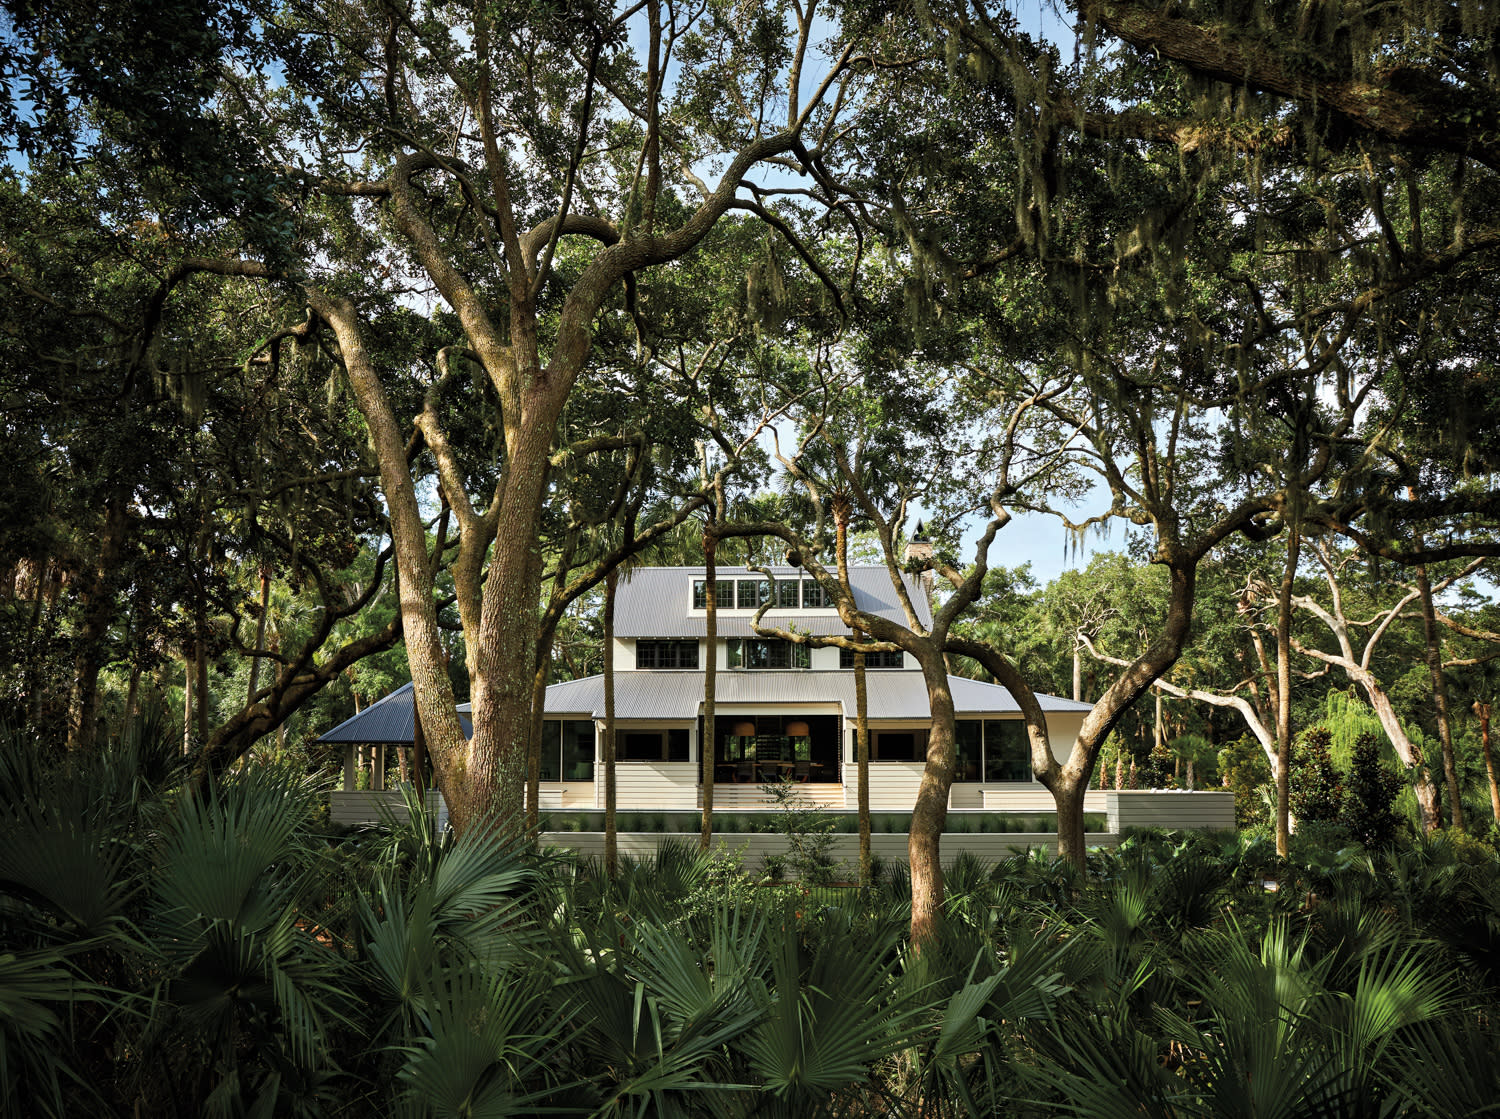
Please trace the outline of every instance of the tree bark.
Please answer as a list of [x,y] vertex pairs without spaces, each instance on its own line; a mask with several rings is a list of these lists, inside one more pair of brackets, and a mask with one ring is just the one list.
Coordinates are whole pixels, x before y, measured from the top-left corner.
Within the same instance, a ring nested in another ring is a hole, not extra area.
[[183,756],[191,756],[193,752],[194,701],[195,669],[195,656],[190,646],[184,654]]
[[911,943],[916,954],[935,943],[941,924],[944,895],[944,877],[939,843],[946,824],[949,792],[954,774],[956,749],[955,734],[955,710],[942,653],[926,649],[920,657],[931,710],[931,720],[925,764],[910,822],[908,848],[912,893]]
[[66,749],[71,753],[96,747],[98,738],[99,682],[109,629],[115,616],[113,586],[124,550],[129,521],[126,497],[122,490],[109,494],[99,543],[98,560],[89,573],[87,586],[81,593],[82,620],[75,641],[74,671],[68,709]]
[[617,802],[616,770],[616,747],[614,615],[619,569],[611,569],[605,580],[605,590],[603,628],[604,658],[604,727],[601,748],[601,762],[604,772],[605,797],[604,816],[605,831],[604,842],[604,860],[606,876],[613,881],[618,875],[618,865],[616,814]]
[[247,689],[246,706],[254,705],[258,689],[261,660],[261,652],[264,646],[270,603],[270,570],[263,566],[259,569],[260,593],[260,611],[257,621]]
[[[856,719],[857,806],[859,837],[859,881],[862,888],[869,888],[873,876],[869,776],[870,755],[869,748],[868,696],[865,653],[857,648],[854,655]],[[855,628],[853,635],[856,641],[861,640],[862,632]]]
[[1290,809],[1290,766],[1291,744],[1290,703],[1291,679],[1291,627],[1292,599],[1301,543],[1300,529],[1295,523],[1288,528],[1287,554],[1277,601],[1277,620],[1276,741],[1277,745],[1276,784],[1276,813],[1275,830],[1277,853],[1282,859],[1288,856],[1291,830]]
[[699,843],[700,850],[708,851],[712,842],[716,774],[715,769],[717,742],[716,728],[717,629],[716,555],[718,539],[712,521],[701,537],[705,558],[705,625],[704,720],[703,741],[699,744],[702,778],[702,810]]
[[[1433,687],[1434,707],[1449,805],[1451,826],[1455,831],[1464,831],[1465,823],[1457,771],[1451,725],[1448,693],[1442,667],[1441,635],[1436,622],[1432,589],[1425,565],[1417,565],[1414,571],[1420,598],[1424,635],[1424,653]],[[1419,535],[1415,541],[1418,548],[1424,546]]]
[[1480,718],[1481,741],[1482,752],[1485,762],[1495,823],[1500,826],[1500,782],[1497,778],[1496,766],[1492,751],[1490,726],[1492,707],[1489,701],[1475,701],[1471,709]]

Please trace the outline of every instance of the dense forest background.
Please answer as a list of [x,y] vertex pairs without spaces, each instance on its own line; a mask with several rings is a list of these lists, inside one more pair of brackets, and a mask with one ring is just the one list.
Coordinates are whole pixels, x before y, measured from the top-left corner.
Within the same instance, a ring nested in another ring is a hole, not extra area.
[[[29,1114],[695,1114],[1473,1115],[1494,1107],[1497,783],[1489,744],[1500,640],[1493,579],[1500,456],[1500,12],[1473,2],[1071,0],[1032,15],[987,2],[248,0],[5,0],[0,7],[0,414],[7,464],[0,483],[0,1110]],[[903,868],[861,866],[857,890],[767,885],[707,850],[582,866],[509,842],[493,822],[536,821],[541,688],[596,669],[613,590],[635,564],[769,562],[790,556],[812,573],[866,652],[902,649],[923,665],[934,722]],[[1036,777],[1054,796],[1060,859],[953,865],[939,851],[956,756],[948,668],[1004,683],[1026,719]],[[320,829],[317,732],[408,679],[453,835],[406,827],[343,838]],[[1221,840],[1142,837],[1102,854],[1083,842],[1083,791],[1133,783],[1232,786],[1245,833]],[[849,556],[934,578],[932,620],[864,615],[844,571]],[[1107,551],[1039,586],[1013,542],[1036,515]],[[1092,705],[1077,740],[1053,752],[1036,693],[1075,695]]]

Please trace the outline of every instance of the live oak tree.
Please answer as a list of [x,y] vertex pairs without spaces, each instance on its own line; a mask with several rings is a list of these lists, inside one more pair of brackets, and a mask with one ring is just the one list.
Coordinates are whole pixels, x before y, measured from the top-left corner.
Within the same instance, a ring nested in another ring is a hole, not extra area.
[[[460,829],[494,809],[513,818],[521,806],[538,645],[534,618],[541,572],[537,544],[562,410],[588,361],[600,315],[631,316],[650,346],[649,274],[692,251],[731,208],[747,208],[778,223],[742,186],[750,170],[767,163],[796,172],[827,159],[838,109],[855,91],[846,51],[815,77],[808,72],[818,18],[812,6],[693,9],[651,3],[627,9],[431,6],[285,10],[268,34],[284,56],[278,82],[236,80],[224,103],[273,122],[264,138],[272,161],[294,168],[301,195],[284,197],[294,218],[325,239],[308,243],[298,260],[225,256],[186,262],[187,273],[256,277],[295,285],[341,362],[367,426],[384,493],[401,587],[403,632],[420,716],[442,789]],[[491,468],[478,477],[466,474],[441,410],[399,395],[401,372],[380,349],[382,323],[365,312],[373,290],[387,281],[443,303],[447,342],[421,359],[438,386],[470,386],[493,420]],[[475,733],[466,741],[458,723],[434,617],[431,556],[417,491],[430,462],[450,506],[457,543],[451,569],[467,661]]]

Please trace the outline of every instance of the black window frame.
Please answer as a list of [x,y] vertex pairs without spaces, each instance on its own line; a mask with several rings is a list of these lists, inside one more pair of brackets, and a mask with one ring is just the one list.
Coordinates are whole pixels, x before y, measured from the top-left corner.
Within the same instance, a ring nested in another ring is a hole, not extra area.
[[[904,654],[901,650],[889,651],[877,651],[865,653],[866,669],[887,670],[905,668]],[[840,668],[849,670],[854,668],[854,650],[841,647],[839,651],[840,655]]]
[[[734,638],[727,641],[726,660],[730,669],[737,671],[768,671],[775,670],[798,671],[809,669],[811,665],[810,649],[806,645],[775,638]],[[756,662],[747,664],[747,657]]]
[[[733,609],[736,590],[736,580],[715,578],[716,606],[720,609]],[[692,593],[693,609],[706,609],[706,588],[707,578],[694,578]]]
[[751,579],[739,578],[736,582],[736,595],[735,608],[755,610],[770,599],[769,581],[762,576]]
[[802,608],[807,609],[823,609],[829,606],[823,587],[815,579],[807,579],[802,581]]
[[637,639],[635,643],[635,667],[639,670],[681,669],[694,670],[699,669],[699,642],[695,639]]

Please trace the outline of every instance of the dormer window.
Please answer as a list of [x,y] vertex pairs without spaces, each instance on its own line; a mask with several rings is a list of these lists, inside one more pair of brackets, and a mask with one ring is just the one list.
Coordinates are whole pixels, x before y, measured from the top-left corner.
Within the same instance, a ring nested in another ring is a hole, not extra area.
[[640,639],[635,642],[636,669],[697,669],[699,665],[699,643],[695,640],[652,640]]
[[737,581],[737,600],[736,604],[739,609],[757,609],[769,600],[770,590],[769,582],[764,579],[742,579]]
[[[735,581],[731,579],[717,579],[715,583],[715,591],[716,607],[720,609],[733,609],[735,599]],[[693,581],[693,609],[706,609],[706,579],[699,578]]]
[[[872,651],[865,654],[866,669],[899,669],[904,667],[904,653],[898,649],[891,651]],[[852,669],[854,665],[854,650],[840,647],[840,669]]]
[[810,652],[808,646],[777,639],[732,639],[727,642],[727,662],[730,669],[805,669],[810,667]]

